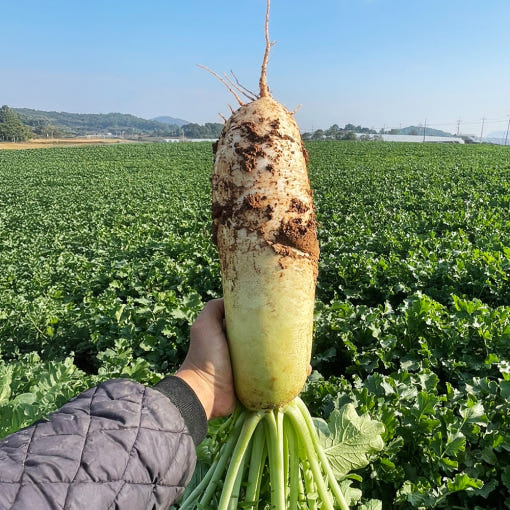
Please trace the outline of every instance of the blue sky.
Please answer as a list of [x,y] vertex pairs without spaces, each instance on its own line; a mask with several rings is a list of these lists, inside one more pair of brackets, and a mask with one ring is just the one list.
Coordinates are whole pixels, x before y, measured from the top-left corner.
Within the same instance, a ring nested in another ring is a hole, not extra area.
[[[485,117],[484,133],[506,130],[510,100],[510,0],[272,0],[270,31],[276,45],[272,50],[267,79],[275,97],[290,109],[303,104],[296,117],[303,130],[326,128],[335,122],[341,126],[348,122],[376,128],[425,123],[454,132],[460,119],[460,131],[479,135]],[[228,104],[235,101],[218,81],[195,65],[201,63],[221,72],[234,71],[243,85],[256,90],[264,45],[265,0],[116,1],[0,0],[0,44],[3,49],[0,61],[0,104],[38,109],[90,113],[123,112],[149,118],[165,114],[199,123],[221,121],[218,112],[228,115]]]

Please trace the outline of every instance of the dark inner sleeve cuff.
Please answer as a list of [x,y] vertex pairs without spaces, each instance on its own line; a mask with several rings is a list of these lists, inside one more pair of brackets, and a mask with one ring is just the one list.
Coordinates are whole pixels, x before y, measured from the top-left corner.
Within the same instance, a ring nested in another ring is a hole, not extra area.
[[180,412],[193,439],[195,445],[198,445],[206,437],[207,431],[207,419],[206,414],[202,405],[192,388],[186,382],[180,378],[175,376],[170,376],[163,379],[154,386],[154,389],[160,392],[170,399]]

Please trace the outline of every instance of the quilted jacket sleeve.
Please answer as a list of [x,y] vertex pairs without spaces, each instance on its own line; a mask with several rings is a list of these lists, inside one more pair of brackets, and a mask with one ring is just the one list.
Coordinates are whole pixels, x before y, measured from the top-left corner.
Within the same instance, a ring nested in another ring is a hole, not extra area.
[[40,422],[0,440],[0,510],[165,510],[179,497],[192,474],[196,462],[195,447],[205,436],[207,425],[204,411],[194,392],[181,379],[169,377],[153,389],[132,381],[122,379],[108,381],[79,395],[50,416],[48,421]]

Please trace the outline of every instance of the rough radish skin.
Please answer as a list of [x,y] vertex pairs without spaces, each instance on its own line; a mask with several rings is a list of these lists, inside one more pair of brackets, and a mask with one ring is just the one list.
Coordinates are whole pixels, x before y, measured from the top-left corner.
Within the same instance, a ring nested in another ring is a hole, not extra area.
[[276,408],[289,402],[299,394],[305,382],[311,354],[314,303],[319,251],[316,232],[315,215],[306,164],[307,156],[297,124],[289,111],[267,94],[239,108],[229,119],[215,148],[215,160],[212,178],[212,200],[213,233],[219,254],[225,305],[226,322],[237,394],[242,403],[251,410]]

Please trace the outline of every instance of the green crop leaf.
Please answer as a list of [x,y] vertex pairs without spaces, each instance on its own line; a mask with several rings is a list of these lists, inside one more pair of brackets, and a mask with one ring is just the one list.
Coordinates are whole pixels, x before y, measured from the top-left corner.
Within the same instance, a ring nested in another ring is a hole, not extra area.
[[422,391],[418,394],[417,405],[418,403],[419,416],[421,417],[425,415],[433,415],[438,400],[435,396],[424,391]]
[[357,508],[360,510],[382,510],[382,502],[379,500],[372,499],[367,502],[363,504],[362,504]]
[[510,381],[504,380],[503,379],[500,383],[500,388],[501,396],[506,399],[510,399]]
[[506,488],[510,490],[510,466],[505,466],[505,467],[502,471],[501,481],[505,486]]
[[13,370],[13,366],[5,366],[1,365],[0,368],[0,405],[8,401],[11,394],[11,387]]
[[482,450],[481,454],[481,458],[487,463],[492,465],[496,465],[498,461],[497,457],[493,449],[489,447],[487,447]]
[[458,462],[448,458],[443,458],[439,460],[439,464],[446,472],[450,473],[456,470],[457,470],[459,465]]
[[486,415],[485,416],[485,411],[482,403],[473,403],[469,400],[467,406],[463,408],[459,411],[460,415],[464,418],[465,422],[482,426],[486,426],[488,423],[488,419]]
[[35,394],[31,393],[23,393],[18,395],[15,399],[13,399],[12,403],[18,405],[30,405],[34,403],[36,399],[36,398]]
[[384,427],[382,423],[372,419],[367,415],[359,416],[353,404],[346,404],[339,410],[333,410],[327,422],[321,419],[315,418],[314,420],[318,433],[320,442],[329,460],[337,478],[341,478],[351,471],[366,466],[369,462],[369,456],[383,449],[384,443],[381,436],[384,432]]
[[356,488],[351,486],[353,480],[345,479],[339,484],[341,490],[344,495],[347,502],[350,507],[355,504],[361,499],[362,495],[360,490]]
[[424,486],[412,484],[410,481],[406,481],[397,493],[397,500],[400,502],[405,502],[409,503],[414,507],[427,508],[432,506],[436,500],[435,495],[431,490],[427,483]]
[[448,433],[446,446],[444,451],[444,455],[449,456],[454,456],[463,451],[464,451],[465,447],[466,440],[464,436],[461,432],[457,432],[452,434]]
[[455,476],[454,480],[448,480],[446,484],[449,492],[455,492],[472,489],[481,489],[483,486],[483,482],[480,480],[471,477],[464,473],[462,473]]

